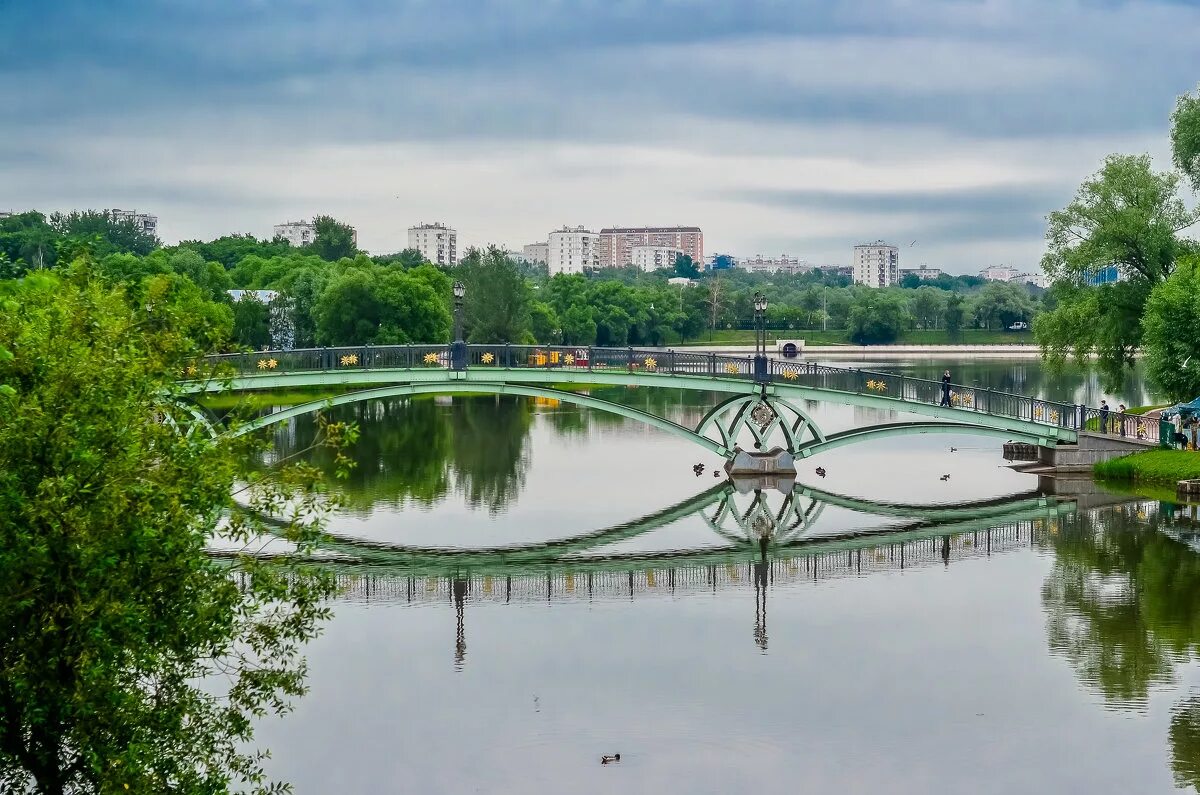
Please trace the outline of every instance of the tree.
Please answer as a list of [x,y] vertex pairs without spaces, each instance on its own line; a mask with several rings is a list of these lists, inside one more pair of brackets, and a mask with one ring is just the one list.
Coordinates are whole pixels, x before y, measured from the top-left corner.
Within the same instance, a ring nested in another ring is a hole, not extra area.
[[690,255],[682,254],[676,258],[674,266],[674,272],[677,277],[693,279],[699,278],[700,274],[700,269]]
[[193,250],[206,261],[218,262],[228,270],[232,269],[242,260],[249,256],[253,255],[266,259],[289,255],[293,250],[289,242],[282,239],[271,241],[260,240],[249,234],[233,234],[220,237],[208,242],[191,240],[181,242],[179,247]]
[[[198,349],[182,330],[195,325],[157,291],[174,277],[154,276],[147,304],[131,308],[122,289],[105,287],[77,263],[65,278],[38,275],[5,291],[0,316],[0,359],[0,584],[0,791],[61,793],[268,791],[259,755],[251,745],[256,717],[282,711],[305,690],[302,649],[329,613],[322,603],[333,591],[328,578],[304,563],[320,536],[319,479],[310,467],[294,466],[260,478],[246,493],[252,513],[233,512],[221,532],[236,552],[223,562],[206,552],[236,482],[250,482],[251,439],[183,432],[161,419],[175,414],[176,378]],[[295,519],[281,519],[291,551],[269,561],[243,554],[265,530],[256,513],[283,504],[295,505]],[[331,434],[347,439],[353,436],[332,425]]]
[[976,324],[984,328],[1008,329],[1017,322],[1027,322],[1031,320],[1036,310],[1032,299],[1025,288],[1016,284],[1001,282],[991,282],[982,289],[974,299],[972,308]]
[[215,300],[224,298],[226,291],[232,287],[232,282],[226,269],[219,262],[206,262],[201,255],[193,250],[182,248],[168,255],[167,264],[168,269],[188,278],[194,283],[210,298]]
[[597,325],[590,307],[575,305],[570,307],[563,316],[562,331],[564,343],[570,345],[594,345],[597,335]]
[[315,231],[315,238],[310,247],[313,253],[328,261],[334,261],[344,258],[353,257],[357,252],[354,229],[349,225],[338,221],[330,216],[322,215],[314,217],[313,224]]
[[1194,189],[1200,192],[1200,89],[1196,92],[1184,94],[1178,98],[1176,108],[1172,116],[1171,140],[1174,163],[1181,172],[1189,178]]
[[[1074,200],[1064,209],[1050,213],[1046,235],[1049,250],[1041,262],[1046,273],[1055,279],[1057,308],[1040,316],[1033,329],[1046,359],[1058,365],[1070,354],[1082,361],[1095,352],[1107,386],[1118,386],[1141,341],[1140,319],[1149,291],[1171,275],[1177,256],[1188,248],[1178,235],[1200,217],[1200,211],[1187,209],[1177,195],[1178,175],[1152,172],[1149,156],[1109,155],[1100,171],[1082,184]],[[1114,265],[1125,279],[1105,292],[1107,300],[1100,301],[1079,286],[1088,284],[1092,272]],[[1086,318],[1088,334],[1079,337],[1080,318]]]
[[246,294],[233,305],[233,338],[238,345],[257,350],[272,345],[272,338],[270,328],[270,308],[260,301],[252,294]]
[[44,215],[38,212],[27,212],[14,215],[0,220],[0,250],[14,266],[14,276],[18,276],[26,271],[53,267],[56,261],[58,235],[46,220]]
[[350,270],[331,280],[322,293],[314,308],[317,341],[324,345],[359,345],[374,341],[382,323],[383,311],[378,293],[375,274],[368,271]]
[[861,345],[893,343],[904,330],[910,326],[911,320],[906,303],[901,296],[885,291],[872,289],[863,291],[856,299],[850,311],[848,320],[851,341]]
[[963,322],[965,317],[964,300],[962,296],[955,294],[951,294],[947,297],[944,311],[945,327],[950,334],[955,335],[962,329]]
[[530,306],[531,330],[535,340],[540,343],[557,344],[560,340],[562,333],[561,325],[557,314],[552,306],[544,302],[534,301]]
[[938,322],[945,310],[947,293],[931,286],[919,286],[912,293],[909,298],[910,311],[920,325],[926,329],[937,328]]
[[483,252],[476,249],[470,249],[460,265],[459,272],[467,288],[465,303],[465,318],[468,341],[475,343],[524,343],[530,340],[530,289],[520,274],[518,266],[499,248],[492,246]]
[[448,342],[450,335],[451,318],[447,302],[451,286],[447,276],[431,266],[422,266],[409,271],[377,266],[366,259],[364,267],[349,267],[329,282],[313,307],[317,341],[329,345],[432,343]]
[[97,256],[117,252],[128,253],[144,256],[159,247],[159,240],[152,234],[145,231],[135,220],[128,218],[116,220],[111,212],[87,210],[51,214],[49,224],[60,237],[88,243],[92,248],[92,253]]
[[1185,259],[1167,281],[1152,290],[1146,302],[1145,313],[1142,319],[1144,360],[1148,376],[1157,390],[1173,401],[1188,401],[1200,395],[1200,272],[1200,257],[1192,256]]

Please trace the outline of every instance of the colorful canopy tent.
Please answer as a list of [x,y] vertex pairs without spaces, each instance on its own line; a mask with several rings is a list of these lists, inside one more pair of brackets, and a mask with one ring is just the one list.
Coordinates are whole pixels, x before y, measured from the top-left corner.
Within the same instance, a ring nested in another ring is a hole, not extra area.
[[1178,404],[1169,408],[1163,410],[1161,416],[1165,419],[1170,419],[1178,415],[1184,421],[1200,417],[1200,396],[1191,402]]

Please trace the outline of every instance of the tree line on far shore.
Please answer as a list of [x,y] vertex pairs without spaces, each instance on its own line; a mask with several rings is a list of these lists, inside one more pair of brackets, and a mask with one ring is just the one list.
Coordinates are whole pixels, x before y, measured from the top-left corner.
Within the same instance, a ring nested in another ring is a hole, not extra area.
[[[109,282],[133,286],[152,276],[186,279],[211,306],[205,311],[226,333],[226,347],[261,347],[272,343],[271,306],[255,300],[230,301],[228,289],[272,290],[285,301],[295,346],[448,342],[452,331],[451,283],[459,279],[468,286],[463,324],[468,341],[616,346],[675,344],[753,325],[752,295],[761,290],[769,299],[764,323],[777,332],[822,329],[845,330],[849,339],[862,344],[891,343],[910,329],[943,330],[949,339],[965,328],[1003,330],[1030,322],[1045,307],[1040,289],[948,275],[927,284],[908,278],[902,288],[870,289],[849,284],[849,278],[818,272],[802,274],[753,274],[734,269],[700,272],[686,256],[673,268],[645,273],[631,267],[548,277],[544,267],[516,261],[496,247],[469,250],[461,262],[444,270],[425,261],[415,249],[375,257],[355,250],[351,228],[329,217],[318,217],[315,243],[298,249],[281,239],[267,241],[240,234],[164,247],[129,221],[114,221],[102,212],[47,216],[31,212],[0,220],[0,278],[16,278],[80,258],[90,261],[97,276]],[[695,278],[686,286],[667,280],[682,273]]]

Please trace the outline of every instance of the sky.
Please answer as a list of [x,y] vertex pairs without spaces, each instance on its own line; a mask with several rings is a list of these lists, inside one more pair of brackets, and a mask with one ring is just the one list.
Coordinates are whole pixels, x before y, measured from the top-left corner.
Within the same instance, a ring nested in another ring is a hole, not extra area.
[[1200,83],[1200,2],[1130,2],[1075,0],[503,0],[340,0],[0,0],[0,209],[134,208],[156,214],[164,243],[242,231],[269,238],[273,224],[328,213],[357,227],[361,247],[378,254],[405,248],[409,225],[440,220],[459,230],[459,247],[492,243],[517,249],[563,226],[699,225],[707,253],[794,255],[819,263],[849,263],[853,244],[882,238],[901,246],[901,267],[928,265],[959,273],[1003,263],[1034,271],[1044,248],[1045,214],[1068,203],[1078,185],[1111,152],[1150,152],[1159,168],[1169,169],[1168,120],[1176,97]]

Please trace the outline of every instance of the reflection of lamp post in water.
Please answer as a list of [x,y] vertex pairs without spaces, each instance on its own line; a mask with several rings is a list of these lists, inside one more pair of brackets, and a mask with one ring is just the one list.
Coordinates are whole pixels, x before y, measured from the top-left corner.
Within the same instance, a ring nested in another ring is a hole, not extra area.
[[463,301],[466,291],[465,285],[460,281],[455,281],[452,288],[454,299],[454,339],[451,350],[451,370],[465,370],[467,354],[466,344],[463,339],[462,316]]
[[[773,530],[773,524],[768,516],[760,511],[751,524],[756,536],[761,558],[753,564],[756,607],[754,637],[756,645],[763,651],[767,650],[768,640],[766,622],[766,607],[769,567],[767,552]],[[756,507],[761,497],[761,491],[756,490]]]
[[455,605],[457,626],[456,631],[455,658],[455,671],[461,671],[464,665],[466,649],[464,615],[465,597],[468,589],[469,581],[463,578],[455,578],[452,582],[452,592]]

